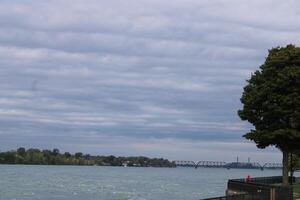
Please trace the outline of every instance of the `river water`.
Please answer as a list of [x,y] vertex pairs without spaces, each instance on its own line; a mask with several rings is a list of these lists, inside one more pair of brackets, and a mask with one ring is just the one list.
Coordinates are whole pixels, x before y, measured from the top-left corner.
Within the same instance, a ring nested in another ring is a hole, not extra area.
[[192,168],[145,168],[82,166],[34,166],[12,165],[0,165],[0,200],[195,200],[206,197],[223,196],[225,191],[227,180],[231,178],[242,178],[248,175],[252,177],[259,176],[267,176],[278,175],[282,172],[279,170],[266,170],[234,169],[200,168],[196,169]]

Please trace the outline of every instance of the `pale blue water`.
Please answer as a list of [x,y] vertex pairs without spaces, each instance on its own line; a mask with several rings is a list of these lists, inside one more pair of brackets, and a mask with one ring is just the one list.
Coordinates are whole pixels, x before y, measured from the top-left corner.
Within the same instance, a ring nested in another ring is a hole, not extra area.
[[281,170],[267,170],[263,171],[257,170],[235,169],[223,169],[201,168],[197,169],[189,168],[176,168],[172,169],[164,168],[135,168],[113,167],[85,166],[33,166],[11,165],[0,165],[0,200],[195,200],[206,197],[220,196],[224,194],[226,186],[227,180],[231,178],[242,178],[249,174],[251,177],[260,176],[280,175]]

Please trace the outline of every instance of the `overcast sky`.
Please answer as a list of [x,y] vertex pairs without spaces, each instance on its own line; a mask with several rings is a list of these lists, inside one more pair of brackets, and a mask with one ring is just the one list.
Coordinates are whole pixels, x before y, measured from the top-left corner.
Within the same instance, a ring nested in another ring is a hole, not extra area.
[[252,127],[239,119],[236,113],[241,106],[239,99],[249,76],[264,62],[268,49],[289,43],[300,44],[300,2],[296,0],[246,0],[125,0],[47,0],[39,1],[27,0],[0,0],[0,150],[10,150],[18,147],[55,148],[65,151],[107,155],[142,155],[154,157],[163,157],[173,160],[215,160],[234,161],[238,155],[245,162],[249,156],[254,161],[280,161],[281,157],[279,152],[271,148],[258,151],[253,143],[241,137]]

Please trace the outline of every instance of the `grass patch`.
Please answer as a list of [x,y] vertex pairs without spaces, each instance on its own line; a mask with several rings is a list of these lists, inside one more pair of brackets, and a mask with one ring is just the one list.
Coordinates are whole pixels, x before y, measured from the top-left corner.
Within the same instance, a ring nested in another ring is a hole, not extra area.
[[294,193],[296,193],[300,194],[300,183],[297,183],[293,185],[293,189]]

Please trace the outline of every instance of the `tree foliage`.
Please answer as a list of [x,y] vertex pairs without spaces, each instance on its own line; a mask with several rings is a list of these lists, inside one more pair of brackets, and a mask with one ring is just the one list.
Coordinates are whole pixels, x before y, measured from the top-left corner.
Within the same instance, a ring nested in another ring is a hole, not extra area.
[[[241,100],[243,108],[237,112],[241,119],[250,122],[255,128],[245,135],[246,138],[254,141],[260,149],[271,145],[275,146],[283,152],[284,165],[287,169],[288,153],[299,149],[300,145],[300,48],[296,47],[293,45],[288,45],[285,47],[279,47],[271,49],[263,65],[253,74],[244,90]],[[286,170],[284,173],[286,177]]]
[[300,170],[300,158],[297,154],[293,154],[292,157],[290,155],[289,160],[289,168],[290,168],[295,171],[296,170]]

